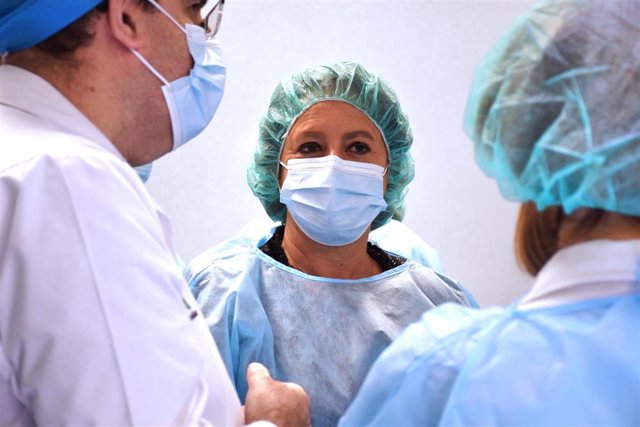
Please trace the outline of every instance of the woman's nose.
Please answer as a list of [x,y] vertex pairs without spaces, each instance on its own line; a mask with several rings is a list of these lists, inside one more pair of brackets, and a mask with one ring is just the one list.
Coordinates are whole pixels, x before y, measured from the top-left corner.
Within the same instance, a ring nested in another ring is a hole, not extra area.
[[326,153],[326,155],[333,155],[339,157],[344,160],[345,160],[345,157],[343,152],[336,148],[330,148]]

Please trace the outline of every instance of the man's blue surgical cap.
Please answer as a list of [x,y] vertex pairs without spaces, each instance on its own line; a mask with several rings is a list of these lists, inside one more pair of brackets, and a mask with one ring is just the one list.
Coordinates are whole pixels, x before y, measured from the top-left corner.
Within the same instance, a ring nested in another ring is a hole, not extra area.
[[0,52],[14,52],[32,47],[56,33],[70,24],[99,4],[102,0],[0,0]]
[[510,200],[535,202],[539,211],[551,205],[561,206],[568,214],[581,207],[596,208],[640,217],[640,0],[545,0],[515,22],[514,26],[483,60],[477,69],[466,111],[465,130],[474,142],[477,162],[487,175],[496,179],[503,195]]
[[388,205],[387,209],[379,214],[372,224],[373,230],[393,218],[400,220],[404,217],[404,201],[408,185],[414,177],[414,162],[409,151],[413,140],[407,116],[402,110],[396,95],[392,88],[378,75],[353,62],[342,62],[337,64],[316,66],[290,76],[282,81],[274,91],[267,111],[260,124],[258,144],[247,174],[248,183],[254,194],[260,201],[271,218],[277,221],[284,221],[286,214],[286,206],[279,202],[278,169],[279,159],[285,136],[295,119],[313,105],[324,100],[340,100],[350,104],[364,113],[378,126],[387,145],[389,156],[388,183],[384,197]]

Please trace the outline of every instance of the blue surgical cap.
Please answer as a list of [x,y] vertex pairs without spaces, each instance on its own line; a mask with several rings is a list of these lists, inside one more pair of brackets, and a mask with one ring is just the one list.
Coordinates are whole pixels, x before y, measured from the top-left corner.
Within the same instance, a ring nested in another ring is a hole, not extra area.
[[533,201],[539,210],[552,206],[561,206],[568,214],[581,207],[596,208],[640,217],[640,2],[636,0],[547,0],[539,3],[529,12],[522,16],[478,66],[466,109],[465,130],[474,142],[477,163],[488,175],[496,180],[503,195],[508,199],[519,201]]
[[407,191],[407,186],[414,178],[414,161],[409,151],[413,140],[407,116],[401,108],[395,92],[380,76],[353,62],[341,62],[336,64],[315,66],[290,76],[282,81],[274,91],[267,112],[260,123],[258,143],[247,173],[248,184],[271,218],[277,221],[284,221],[286,214],[286,206],[279,201],[278,168],[280,155],[285,136],[295,119],[312,106],[325,100],[340,100],[348,103],[366,114],[380,130],[387,147],[389,155],[388,183],[384,196],[388,208],[378,215],[372,225],[373,230],[393,218],[401,221],[404,215],[404,201]]
[[75,21],[103,1],[101,0],[0,0],[0,52],[14,52],[32,47],[51,36]]

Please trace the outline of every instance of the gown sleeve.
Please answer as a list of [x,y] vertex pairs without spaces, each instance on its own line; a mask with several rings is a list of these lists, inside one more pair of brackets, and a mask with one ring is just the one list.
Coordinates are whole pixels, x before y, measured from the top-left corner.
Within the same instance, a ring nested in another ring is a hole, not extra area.
[[240,238],[229,240],[218,245],[195,258],[188,266],[189,286],[197,300],[240,399],[244,403],[247,391],[246,369],[251,362],[259,362],[266,366],[273,377],[277,376],[275,361],[273,332],[260,296],[262,281],[261,261],[254,251],[259,250],[247,239]]

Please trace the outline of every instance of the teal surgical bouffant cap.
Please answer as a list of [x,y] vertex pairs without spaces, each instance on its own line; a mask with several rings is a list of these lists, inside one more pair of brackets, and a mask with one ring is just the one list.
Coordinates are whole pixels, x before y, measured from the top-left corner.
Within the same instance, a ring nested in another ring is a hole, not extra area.
[[32,47],[51,36],[75,21],[99,4],[103,0],[0,0],[0,52],[14,52]]
[[388,180],[384,198],[388,207],[377,216],[372,225],[372,230],[393,219],[401,220],[404,215],[404,201],[407,191],[407,187],[414,177],[414,162],[410,152],[413,139],[407,116],[403,111],[394,91],[380,76],[353,62],[341,62],[336,64],[315,66],[287,77],[274,90],[268,109],[260,124],[258,142],[247,176],[248,183],[254,194],[260,201],[268,214],[274,221],[284,221],[286,214],[286,206],[279,201],[278,168],[281,150],[288,131],[297,118],[316,103],[328,100],[337,100],[347,102],[367,115],[379,129],[386,144],[389,157]]
[[476,161],[485,173],[496,180],[502,193],[507,199],[524,202],[533,201],[539,210],[551,206],[561,206],[568,214],[579,208],[596,208],[640,217],[640,1],[633,0],[545,0],[521,17],[478,66],[466,109],[465,130],[474,142]]

